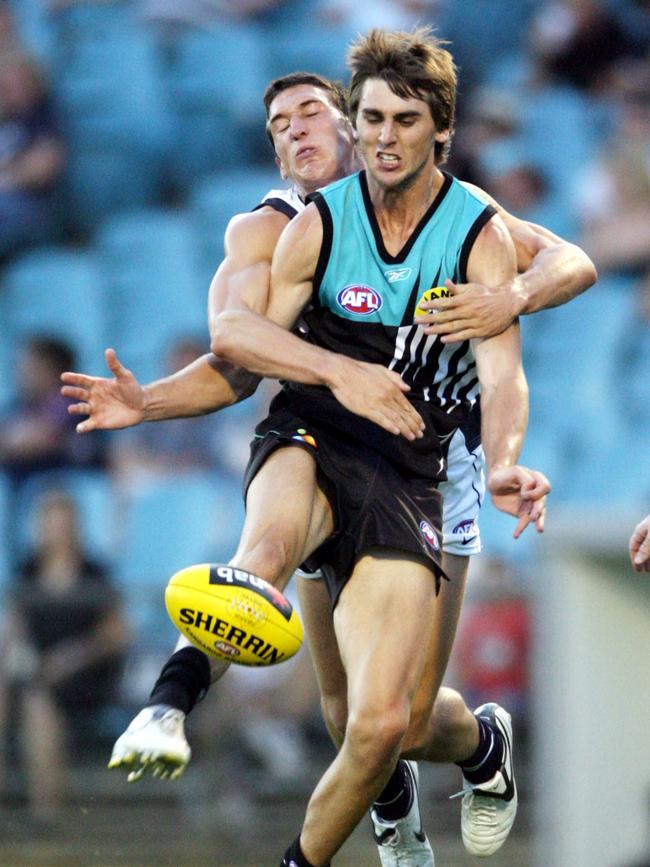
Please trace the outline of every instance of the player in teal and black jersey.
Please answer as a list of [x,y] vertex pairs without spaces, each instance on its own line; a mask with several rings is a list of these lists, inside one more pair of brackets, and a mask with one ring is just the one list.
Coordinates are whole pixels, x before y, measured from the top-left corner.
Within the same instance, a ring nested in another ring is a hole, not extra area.
[[[441,578],[441,497],[436,486],[445,476],[445,442],[467,418],[478,380],[482,394],[482,436],[492,493],[515,499],[521,527],[541,519],[547,484],[542,475],[516,465],[527,422],[527,389],[521,365],[518,324],[490,339],[440,353],[415,316],[428,291],[460,276],[494,286],[514,277],[517,256],[500,217],[438,169],[452,134],[456,81],[452,58],[426,31],[400,35],[375,31],[352,49],[351,109],[366,172],[335,183],[288,225],[274,253],[267,319],[242,310],[219,315],[213,335],[223,357],[257,374],[287,380],[258,431],[246,480],[249,516],[243,537],[263,547],[270,518],[263,516],[264,503],[274,500],[273,522],[286,522],[285,553],[316,556],[323,569],[333,605],[336,637],[348,683],[348,718],[339,753],[313,793],[301,833],[285,853],[283,864],[308,867],[326,866],[388,781],[400,756],[429,759],[437,733],[432,711],[446,663],[429,653],[435,624],[436,590]],[[486,705],[477,716],[478,747],[462,761],[468,786],[463,805],[463,830],[479,854],[488,854],[503,842],[514,820],[517,798],[512,770],[510,718],[502,709]],[[288,332],[302,313],[308,325],[307,341]],[[399,266],[411,271],[404,286],[383,273]]]

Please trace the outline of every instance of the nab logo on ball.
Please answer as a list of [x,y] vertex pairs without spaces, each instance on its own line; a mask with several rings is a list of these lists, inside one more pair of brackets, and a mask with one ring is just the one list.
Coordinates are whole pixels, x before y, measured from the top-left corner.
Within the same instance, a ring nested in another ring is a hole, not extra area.
[[377,291],[371,287],[364,285],[351,284],[343,288],[337,295],[337,302],[341,308],[352,314],[364,316],[374,313],[381,309],[383,304],[383,300]]
[[436,532],[430,524],[426,521],[422,520],[419,525],[420,530],[426,542],[434,550],[438,552],[440,548]]
[[299,650],[303,640],[303,626],[294,608],[281,592],[264,580],[244,570],[221,564],[201,564],[181,570],[171,577],[165,592],[165,603],[170,617],[179,630],[196,646],[207,654],[221,660],[249,666],[265,666],[275,664],[290,658]]

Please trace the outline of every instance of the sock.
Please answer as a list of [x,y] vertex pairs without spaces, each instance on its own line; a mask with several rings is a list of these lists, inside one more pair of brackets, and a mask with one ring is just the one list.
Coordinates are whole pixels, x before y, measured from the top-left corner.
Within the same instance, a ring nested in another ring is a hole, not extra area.
[[210,666],[207,656],[197,648],[191,647],[185,647],[175,652],[165,664],[145,706],[150,706],[156,704],[167,704],[188,714],[199,700],[205,696],[210,685]]
[[[281,863],[280,867],[314,867],[303,854],[300,844],[300,837],[299,835],[286,852]],[[330,867],[329,863],[323,867]]]
[[399,760],[394,771],[386,785],[373,804],[374,811],[383,821],[394,821],[405,817],[412,806],[414,795],[410,773],[404,760]]
[[476,750],[468,759],[456,763],[461,769],[465,778],[472,784],[479,784],[484,783],[491,779],[500,767],[503,759],[503,747],[501,734],[481,718],[477,718],[479,729],[479,744]]

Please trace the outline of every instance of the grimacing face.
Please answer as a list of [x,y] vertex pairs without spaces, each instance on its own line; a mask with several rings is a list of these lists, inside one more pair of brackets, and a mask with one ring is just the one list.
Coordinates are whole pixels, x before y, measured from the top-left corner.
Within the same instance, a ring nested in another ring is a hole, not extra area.
[[353,169],[354,153],[354,134],[348,119],[331,103],[327,91],[310,84],[300,84],[280,92],[273,100],[269,108],[268,128],[272,136],[278,164],[283,178],[292,180],[303,194],[307,194],[348,174]]
[[445,142],[449,136],[449,130],[437,131],[429,106],[424,100],[412,97],[403,98],[395,94],[384,80],[372,77],[363,84],[356,120],[356,129],[360,154],[370,177],[382,188],[388,190],[398,190],[408,188],[426,167],[435,168],[434,149],[435,142]]

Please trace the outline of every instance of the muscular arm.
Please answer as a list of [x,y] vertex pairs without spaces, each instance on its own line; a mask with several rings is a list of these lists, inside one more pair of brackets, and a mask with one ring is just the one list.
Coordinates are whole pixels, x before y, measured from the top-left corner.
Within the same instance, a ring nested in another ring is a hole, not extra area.
[[517,272],[492,287],[470,277],[468,284],[461,285],[448,281],[451,297],[424,304],[437,312],[423,321],[431,323],[426,329],[427,333],[441,334],[444,342],[456,342],[461,340],[492,336],[503,330],[521,314],[529,314],[566,303],[591,286],[597,280],[597,272],[589,257],[578,247],[565,241],[545,228],[522,220],[509,213],[481,189],[469,184],[464,184],[495,207],[513,241],[516,253]]
[[227,361],[262,376],[327,387],[346,408],[375,422],[394,434],[401,434],[411,440],[422,435],[422,419],[402,393],[409,389],[397,374],[380,365],[359,362],[304,341],[289,331],[311,297],[312,286],[323,238],[322,222],[317,207],[310,205],[288,225],[277,245],[273,259],[269,300],[265,317],[247,308],[229,309],[219,314],[213,322],[212,343],[213,351]]
[[[519,535],[531,520],[537,521],[539,529],[543,529],[544,496],[548,490],[548,484],[542,475],[517,465],[527,426],[528,416],[528,389],[521,360],[519,325],[515,323],[503,332],[491,338],[477,341],[474,346],[481,391],[482,440],[488,469],[488,488],[497,507],[520,518],[514,535]],[[468,277],[491,286],[512,278],[516,264],[514,246],[502,220],[495,216],[484,228],[477,239],[468,262]]]
[[[106,350],[106,362],[114,378],[109,379],[74,373],[63,373],[63,395],[79,401],[68,408],[71,414],[89,416],[76,427],[80,434],[96,429],[115,429],[136,425],[143,421],[154,421],[207,414],[247,398],[255,390],[259,379],[250,373],[208,353],[176,373],[144,386],[118,360],[113,350]],[[288,218],[268,207],[252,213],[235,217],[229,225],[225,239],[225,259],[217,271],[210,287],[208,307],[209,320],[212,334],[214,321],[227,307],[246,308],[263,312],[268,302],[269,281],[273,251]]]

